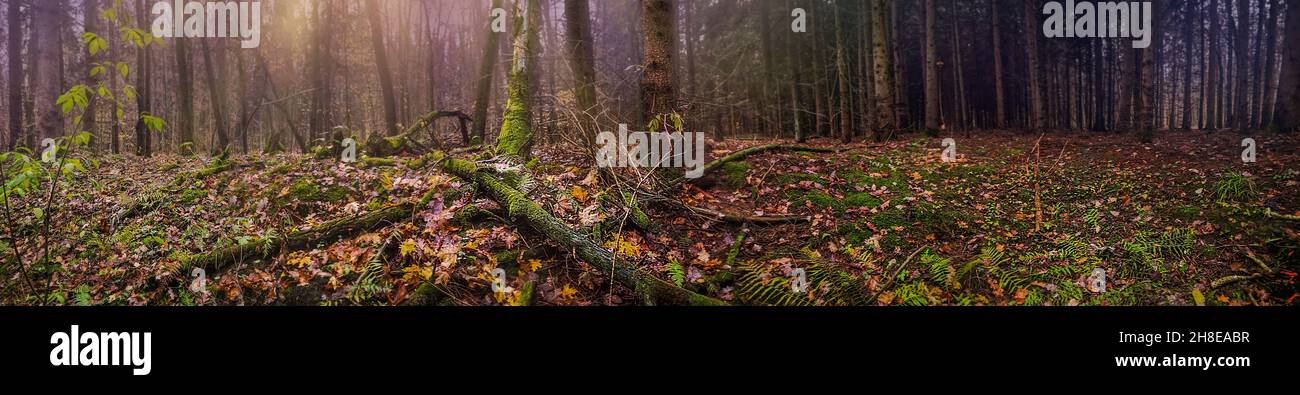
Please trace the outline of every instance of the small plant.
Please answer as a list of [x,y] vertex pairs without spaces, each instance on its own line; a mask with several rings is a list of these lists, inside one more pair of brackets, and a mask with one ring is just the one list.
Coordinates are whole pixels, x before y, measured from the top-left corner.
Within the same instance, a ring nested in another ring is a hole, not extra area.
[[1225,202],[1237,202],[1249,200],[1255,198],[1257,194],[1254,183],[1242,173],[1236,172],[1228,172],[1223,175],[1215,185],[1215,189],[1218,199]]

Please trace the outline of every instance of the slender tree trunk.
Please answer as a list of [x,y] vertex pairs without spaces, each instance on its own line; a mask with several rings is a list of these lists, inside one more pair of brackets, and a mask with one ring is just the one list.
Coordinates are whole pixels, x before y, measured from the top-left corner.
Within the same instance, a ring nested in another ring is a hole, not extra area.
[[834,21],[836,29],[836,62],[838,93],[839,115],[839,136],[842,142],[849,143],[852,137],[851,93],[849,89],[849,72],[846,57],[846,49],[844,36],[846,28],[843,22],[842,13],[842,2],[832,3]]
[[64,9],[64,0],[43,0],[29,3],[33,10],[33,29],[32,36],[41,36],[40,40],[34,47],[36,51],[32,55],[36,61],[36,69],[28,71],[34,74],[34,108],[36,112],[36,129],[34,133],[43,138],[61,134],[63,130],[63,120],[58,106],[54,105],[61,92],[61,79],[60,66],[62,59],[62,50],[58,39],[61,20],[60,16]]
[[903,54],[900,43],[900,37],[897,29],[901,25],[898,3],[891,1],[888,5],[891,21],[888,26],[888,43],[893,60],[892,65],[894,66],[892,80],[894,84],[893,95],[895,116],[895,121],[898,128],[904,128],[911,127],[912,114],[910,110],[910,92],[907,80],[907,65],[906,58]]
[[178,90],[180,110],[176,122],[176,129],[181,146],[190,148],[182,148],[182,154],[189,154],[193,150],[194,134],[194,86],[192,64],[192,59],[189,53],[189,40],[183,38],[173,40],[179,84]]
[[[81,125],[91,136],[89,146],[93,152],[98,153],[97,146],[99,133],[97,120],[98,106],[97,94],[93,93],[88,96],[88,101],[85,112],[80,118]],[[83,8],[84,22],[83,27],[84,33],[90,33],[101,34],[98,30],[98,23],[99,0],[83,0]],[[100,54],[91,55],[87,53],[85,64],[85,83],[94,93],[98,87],[99,76],[90,77],[90,71],[101,58]]]
[[[790,66],[792,77],[789,85],[791,109],[791,116],[794,132],[794,138],[797,143],[803,143],[806,139],[806,134],[801,120],[803,116],[804,111],[801,105],[802,96],[800,94],[800,90],[803,84],[802,77],[804,73],[803,60],[803,49],[797,37],[805,33],[791,32],[787,41],[787,50],[790,60]],[[792,0],[787,1],[788,8],[793,10],[796,3]]]
[[1237,6],[1237,13],[1235,19],[1236,42],[1235,47],[1236,53],[1234,61],[1235,69],[1234,82],[1235,80],[1232,123],[1236,128],[1243,130],[1249,128],[1249,117],[1247,113],[1247,102],[1249,85],[1250,35],[1250,13],[1249,0],[1239,0],[1235,2]]
[[1293,2],[1288,2],[1286,11],[1285,28],[1283,35],[1284,43],[1282,47],[1284,52],[1282,63],[1274,123],[1274,129],[1286,133],[1295,133],[1300,126],[1300,5]]
[[328,44],[326,37],[328,30],[328,24],[323,22],[322,13],[322,8],[326,7],[327,2],[321,1],[312,2],[311,22],[313,27],[310,42],[311,49],[308,62],[310,83],[314,90],[311,94],[310,106],[308,118],[308,140],[315,142],[318,135],[324,135],[327,127],[324,120],[325,115],[328,110],[328,97],[324,88],[326,83],[324,68],[326,63],[323,54]]
[[886,24],[885,14],[888,9],[887,0],[873,0],[871,9],[872,15],[871,20],[873,32],[872,42],[874,66],[874,79],[877,107],[877,114],[879,118],[875,132],[874,139],[879,142],[886,135],[881,132],[897,128],[895,113],[894,81],[891,74],[893,69],[890,48],[888,41],[888,32],[889,28]]
[[[491,96],[491,89],[498,55],[499,37],[497,32],[492,31],[489,23],[482,60],[480,66],[475,97],[475,109],[473,114],[475,133],[481,142],[486,140],[486,133],[487,113]],[[502,0],[492,0],[491,6],[493,10],[501,8]]]
[[[589,0],[565,0],[566,38],[570,62],[574,76],[576,102],[581,113],[590,116],[596,116],[597,96],[593,49],[594,43],[590,23]],[[599,132],[597,124],[588,122],[584,118],[585,129],[589,129],[581,136],[585,144],[591,148],[595,143],[595,135]],[[688,59],[691,46],[689,32],[688,34]]]
[[939,130],[941,125],[940,112],[940,100],[941,88],[939,84],[939,67],[941,61],[938,57],[936,41],[936,23],[935,0],[924,0],[924,45],[923,78],[925,101],[924,128],[933,131]]
[[1040,86],[1038,40],[1040,33],[1040,26],[1038,22],[1038,8],[1035,0],[1025,0],[1024,5],[1027,43],[1029,102],[1030,117],[1028,126],[1032,129],[1040,129],[1044,127],[1043,116],[1043,105]]
[[1138,122],[1138,138],[1144,142],[1152,142],[1154,131],[1157,126],[1154,112],[1156,104],[1157,87],[1155,83],[1157,76],[1156,57],[1160,47],[1160,22],[1162,15],[1163,3],[1156,3],[1153,8],[1151,33],[1152,37],[1151,44],[1148,48],[1141,50],[1141,86],[1139,94],[1139,102],[1137,114]]
[[398,125],[396,99],[391,72],[385,47],[383,25],[380,8],[378,0],[368,0],[367,5],[367,14],[370,26],[371,39],[383,97],[386,134],[392,136],[400,132]]
[[9,133],[8,150],[12,151],[19,146],[33,148],[25,143],[22,121],[23,82],[24,78],[23,74],[22,41],[23,32],[20,6],[18,1],[9,1],[7,5],[7,73],[8,79],[7,96],[9,124]]
[[207,40],[200,40],[204,63],[206,83],[208,85],[209,99],[212,109],[214,130],[217,140],[217,145],[211,149],[213,153],[223,152],[229,148],[228,128],[225,107],[225,84],[217,82],[224,79],[218,75],[218,70],[212,59],[212,51]]
[[[137,77],[136,92],[138,117],[135,126],[136,141],[137,145],[136,150],[137,155],[147,157],[152,155],[151,133],[144,121],[144,114],[152,115],[152,105],[151,101],[152,89],[152,54],[150,50],[150,45],[147,44],[141,48],[137,49],[137,69],[133,71]],[[148,11],[145,0],[137,0],[137,21],[147,21]]]
[[1181,125],[1181,129],[1186,130],[1191,130],[1191,112],[1192,106],[1191,97],[1192,81],[1191,77],[1194,62],[1193,53],[1194,45],[1192,25],[1195,20],[1195,2],[1189,1],[1184,5],[1185,19],[1183,28],[1184,56],[1183,81],[1182,85],[1183,91],[1183,97]]
[[[1273,118],[1278,86],[1277,82],[1277,36],[1278,38],[1280,8],[1283,3],[1279,0],[1272,0],[1269,15],[1265,48],[1266,56],[1264,67],[1264,95],[1262,101],[1261,118],[1261,125],[1268,126]],[[1287,6],[1292,8],[1297,3],[1293,2]]]
[[1207,128],[1212,130],[1222,127],[1222,115],[1223,111],[1221,75],[1222,71],[1222,56],[1220,52],[1221,46],[1219,35],[1221,31],[1219,0],[1211,0],[1209,13],[1211,21],[1208,46],[1209,52],[1208,90],[1207,95],[1208,99],[1207,108]]
[[1001,129],[1006,127],[1004,71],[1002,49],[1002,43],[1000,21],[1000,11],[998,5],[999,0],[990,0],[992,32],[992,39],[994,63],[995,101],[995,127]]
[[[647,124],[657,115],[673,113],[677,111],[676,92],[673,59],[675,49],[673,13],[674,13],[674,0],[641,0],[642,12],[642,27],[644,36],[643,53],[644,72],[642,76],[640,86],[642,106],[642,124]],[[669,125],[673,122],[665,118],[662,125]]]

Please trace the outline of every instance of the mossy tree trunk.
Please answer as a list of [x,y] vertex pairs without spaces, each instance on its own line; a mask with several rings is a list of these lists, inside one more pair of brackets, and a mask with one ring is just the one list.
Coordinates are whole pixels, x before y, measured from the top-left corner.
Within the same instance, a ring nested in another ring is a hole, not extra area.
[[532,56],[537,44],[537,30],[540,12],[537,0],[527,0],[517,7],[512,40],[512,61],[508,78],[508,98],[502,127],[498,137],[496,149],[498,155],[523,159],[529,157],[533,133],[531,122],[531,90]]

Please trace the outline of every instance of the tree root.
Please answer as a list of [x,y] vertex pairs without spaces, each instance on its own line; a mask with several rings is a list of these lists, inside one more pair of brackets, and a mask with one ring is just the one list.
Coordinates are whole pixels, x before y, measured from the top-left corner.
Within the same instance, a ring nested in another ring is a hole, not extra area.
[[725,302],[678,287],[617,259],[612,252],[600,246],[585,236],[572,229],[546,211],[539,205],[489,173],[479,172],[476,164],[469,161],[449,158],[441,162],[443,170],[460,178],[477,183],[493,199],[506,208],[511,219],[527,224],[533,229],[546,236],[590,265],[608,274],[643,297],[643,301],[653,304],[691,305],[725,305]]

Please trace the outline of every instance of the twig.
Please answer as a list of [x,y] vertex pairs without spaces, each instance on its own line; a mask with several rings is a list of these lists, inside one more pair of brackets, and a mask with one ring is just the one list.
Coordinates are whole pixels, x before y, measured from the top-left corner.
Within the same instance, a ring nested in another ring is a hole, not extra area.
[[[917,254],[926,248],[926,246],[922,246],[917,249],[906,258],[894,272],[893,274],[889,276],[886,280],[887,281],[880,291],[874,294],[867,300],[866,304],[869,305],[875,302],[879,295],[889,290],[894,280],[898,275]],[[887,266],[885,270],[889,270]]]

